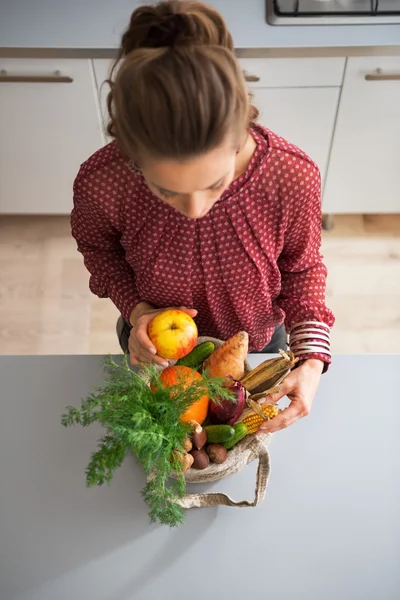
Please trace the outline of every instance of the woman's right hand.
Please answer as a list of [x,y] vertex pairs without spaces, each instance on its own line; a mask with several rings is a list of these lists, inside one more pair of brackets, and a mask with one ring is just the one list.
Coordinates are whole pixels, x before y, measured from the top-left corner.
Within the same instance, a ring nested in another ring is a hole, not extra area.
[[[129,344],[130,360],[132,365],[137,365],[140,363],[155,363],[164,367],[170,366],[168,361],[157,355],[156,349],[148,336],[147,332],[149,323],[153,319],[155,315],[168,309],[167,308],[157,309],[151,305],[146,303],[139,303],[134,309],[131,314],[130,322],[132,326],[129,339]],[[193,318],[197,315],[197,310],[184,307],[172,307],[173,309],[183,311]]]

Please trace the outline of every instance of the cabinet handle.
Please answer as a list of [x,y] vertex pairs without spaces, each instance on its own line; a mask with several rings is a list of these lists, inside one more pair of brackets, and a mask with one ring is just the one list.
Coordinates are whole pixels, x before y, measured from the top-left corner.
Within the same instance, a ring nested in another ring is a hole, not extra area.
[[251,74],[244,70],[243,72],[244,74],[245,80],[248,82],[258,82],[260,81],[260,77],[256,75]]
[[10,74],[4,69],[0,71],[0,83],[72,83],[73,79],[68,76],[63,76],[60,71],[55,71],[53,75],[14,75]]
[[396,81],[396,80],[400,81],[400,73],[396,74],[384,74],[381,68],[379,68],[373,73],[365,75],[365,80],[368,81]]

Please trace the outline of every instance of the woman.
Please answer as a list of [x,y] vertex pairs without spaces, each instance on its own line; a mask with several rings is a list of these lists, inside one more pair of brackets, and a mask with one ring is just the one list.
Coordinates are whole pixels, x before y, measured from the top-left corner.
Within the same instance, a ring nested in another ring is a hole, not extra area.
[[196,319],[200,334],[226,339],[240,330],[248,331],[251,351],[275,352],[286,345],[286,326],[291,350],[300,358],[299,365],[286,379],[273,402],[287,395],[292,403],[280,415],[262,426],[264,432],[282,429],[308,413],[322,373],[330,363],[329,332],[335,318],[324,303],[326,269],[320,257],[321,213],[319,169],[303,152],[255,122],[257,111],[252,107],[243,75],[234,54],[232,39],[221,16],[201,2],[171,1],[139,8],[133,13],[113,72],[108,103],[110,118],[108,131],[116,140],[98,151],[82,165],[74,185],[72,231],[90,274],[90,288],[98,297],[109,297],[123,314],[118,326],[121,347],[130,353],[131,363],[152,362],[164,364],[147,336],[147,325],[156,313],[168,307],[180,307]]

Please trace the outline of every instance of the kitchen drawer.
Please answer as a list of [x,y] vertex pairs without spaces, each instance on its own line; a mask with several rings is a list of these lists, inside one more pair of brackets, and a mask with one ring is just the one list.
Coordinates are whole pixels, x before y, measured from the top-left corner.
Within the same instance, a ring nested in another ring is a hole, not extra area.
[[345,67],[345,58],[278,58],[274,59],[256,58],[244,58],[238,60],[245,72],[253,78],[249,83],[253,87],[258,87],[262,88],[269,87],[310,87],[341,86]]
[[99,104],[95,89],[91,61],[83,59],[0,59],[0,164],[0,214],[68,214],[72,208],[73,182],[81,163],[102,145],[99,117]]

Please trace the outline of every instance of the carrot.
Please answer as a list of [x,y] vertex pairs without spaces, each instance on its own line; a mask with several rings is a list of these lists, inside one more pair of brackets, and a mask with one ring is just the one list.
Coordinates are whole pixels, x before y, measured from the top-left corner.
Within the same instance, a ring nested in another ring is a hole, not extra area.
[[245,332],[240,332],[226,341],[220,347],[215,349],[208,359],[203,364],[203,369],[208,371],[211,377],[223,377],[230,376],[239,381],[244,376],[244,364],[248,351],[248,334]]

